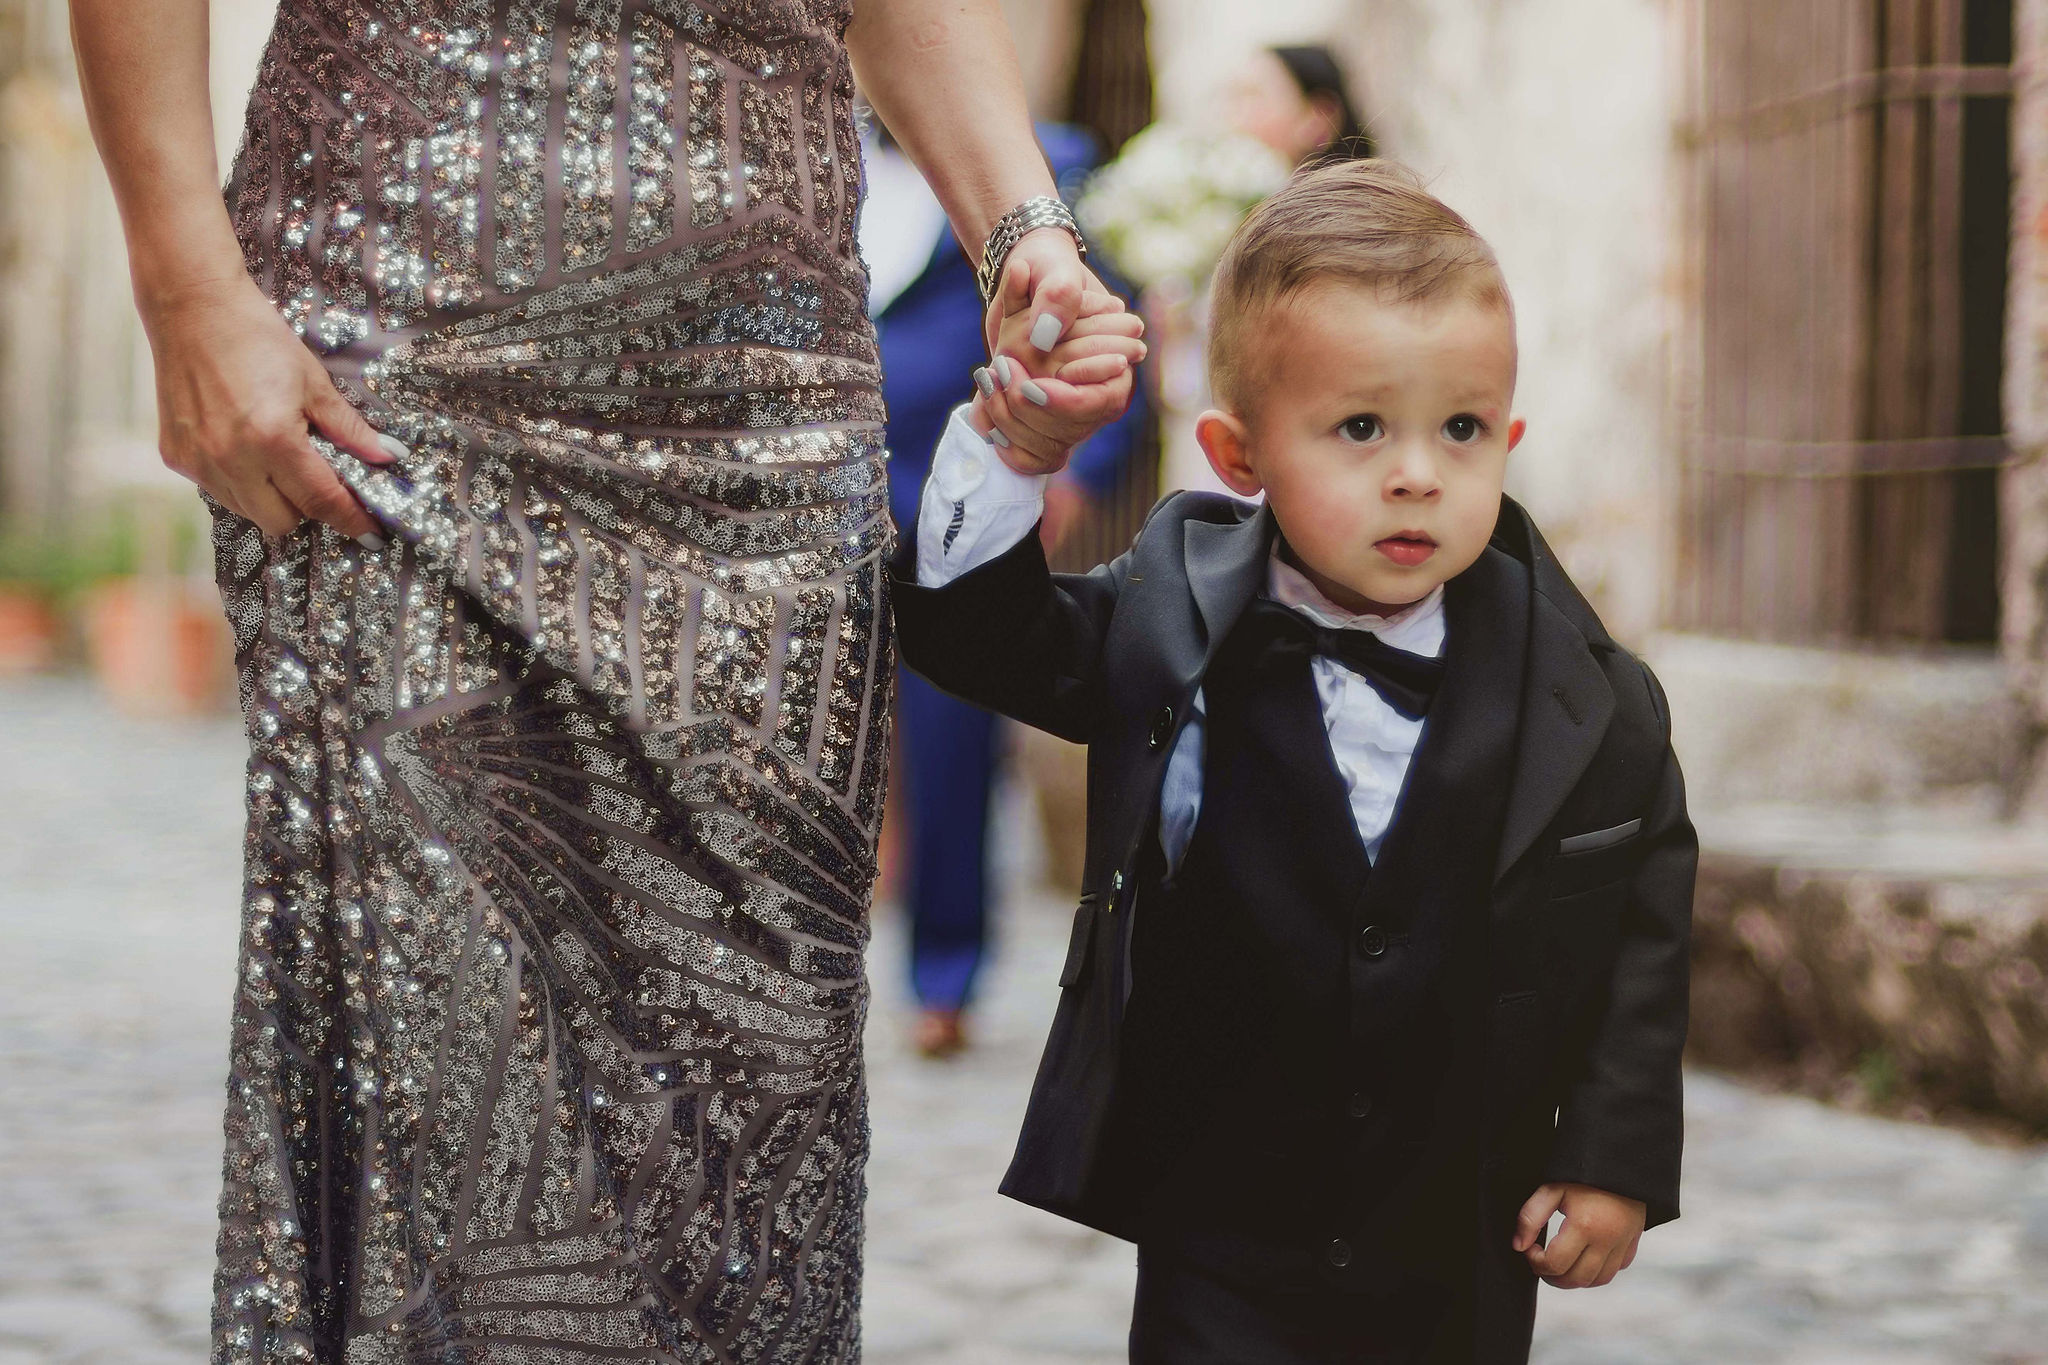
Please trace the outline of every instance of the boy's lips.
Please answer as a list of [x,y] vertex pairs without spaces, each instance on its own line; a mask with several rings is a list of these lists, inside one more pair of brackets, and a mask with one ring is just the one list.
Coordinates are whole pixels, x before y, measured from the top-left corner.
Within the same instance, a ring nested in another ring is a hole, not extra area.
[[1438,547],[1433,538],[1422,532],[1405,530],[1375,542],[1375,549],[1401,567],[1416,567],[1433,555]]

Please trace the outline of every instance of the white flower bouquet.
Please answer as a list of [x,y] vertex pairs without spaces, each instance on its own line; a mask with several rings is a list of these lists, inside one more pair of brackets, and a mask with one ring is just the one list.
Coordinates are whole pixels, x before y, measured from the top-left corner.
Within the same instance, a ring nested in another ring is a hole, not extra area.
[[1207,133],[1176,124],[1156,123],[1128,141],[1119,156],[1093,176],[1075,207],[1083,229],[1131,283],[1145,289],[1175,280],[1197,290],[1211,272],[1228,238],[1248,210],[1283,186],[1292,171],[1285,161],[1262,143],[1243,136]]

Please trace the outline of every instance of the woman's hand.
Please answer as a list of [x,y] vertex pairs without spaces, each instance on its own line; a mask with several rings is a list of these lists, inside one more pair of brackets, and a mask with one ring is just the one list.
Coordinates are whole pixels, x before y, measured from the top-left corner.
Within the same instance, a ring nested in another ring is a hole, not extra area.
[[309,432],[316,431],[343,451],[370,464],[383,465],[392,461],[378,434],[338,392],[322,366],[249,279],[240,277],[192,288],[151,308],[145,318],[154,356],[160,425],[159,448],[166,467],[194,482],[231,511],[249,519],[272,537],[287,535],[305,519],[317,520],[369,545],[382,545],[378,526],[312,446]]
[[1096,275],[1084,265],[1073,237],[1061,228],[1040,228],[1018,240],[1005,263],[1002,281],[985,314],[985,340],[991,357],[1003,353],[1003,339],[1019,313],[1026,315],[1029,343],[1037,352],[1049,352],[1064,338],[1072,324],[1090,310],[1084,305],[1084,295],[1108,293]]
[[1132,394],[1134,368],[1145,358],[1144,323],[1138,314],[1125,311],[1121,299],[1105,292],[1089,291],[1082,296],[1083,316],[1068,329],[1068,336],[1038,360],[1042,378],[1034,378],[1015,353],[1029,345],[1018,336],[1026,326],[1019,311],[1005,325],[1001,353],[989,366],[974,371],[977,394],[969,414],[970,424],[997,446],[1002,459],[1023,474],[1052,473],[1064,466],[1074,447],[1123,414]]
[[338,393],[320,365],[246,274],[219,188],[207,83],[209,32],[205,0],[71,0],[72,34],[90,121],[121,210],[135,292],[155,360],[161,453],[166,465],[272,536],[287,534],[308,516],[375,544],[377,526],[310,444],[309,427],[368,464],[389,463],[377,435]]

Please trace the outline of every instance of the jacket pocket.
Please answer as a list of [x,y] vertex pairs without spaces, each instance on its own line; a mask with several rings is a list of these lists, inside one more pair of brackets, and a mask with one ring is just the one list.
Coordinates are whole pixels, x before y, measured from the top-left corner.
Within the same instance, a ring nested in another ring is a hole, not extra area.
[[1090,965],[1096,918],[1097,898],[1092,894],[1083,898],[1076,911],[1070,937],[1069,947],[1059,981],[1061,988],[1076,987],[1085,981]]
[[1553,899],[1567,897],[1626,878],[1635,871],[1641,856],[1640,819],[1609,829],[1561,839],[1549,861],[1547,893]]
[[1586,853],[1616,845],[1636,835],[1642,827],[1642,818],[1636,818],[1615,826],[1566,837],[1560,840],[1557,852],[1562,855]]

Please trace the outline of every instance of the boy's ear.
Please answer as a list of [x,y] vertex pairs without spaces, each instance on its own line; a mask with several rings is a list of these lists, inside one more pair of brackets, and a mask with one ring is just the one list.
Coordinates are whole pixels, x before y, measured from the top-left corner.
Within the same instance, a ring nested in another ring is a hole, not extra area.
[[1226,486],[1243,497],[1255,497],[1263,490],[1262,482],[1248,461],[1248,433],[1245,423],[1235,414],[1218,409],[1210,409],[1201,414],[1196,423],[1195,435],[1213,470]]
[[1514,418],[1511,422],[1508,434],[1508,449],[1510,453],[1519,445],[1526,433],[1527,425],[1526,420],[1521,418]]

